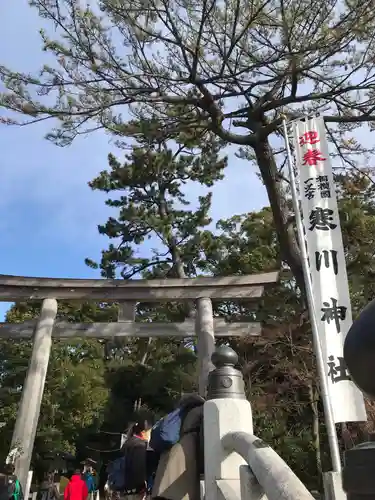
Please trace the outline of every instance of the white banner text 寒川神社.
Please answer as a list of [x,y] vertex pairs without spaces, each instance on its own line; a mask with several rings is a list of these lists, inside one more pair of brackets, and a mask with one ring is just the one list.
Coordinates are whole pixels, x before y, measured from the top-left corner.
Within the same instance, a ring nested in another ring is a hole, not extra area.
[[331,405],[335,423],[367,420],[363,395],[351,380],[343,358],[343,346],[345,337],[352,323],[352,314],[343,244],[336,193],[323,117],[301,119],[292,123],[294,151],[298,175],[300,196],[314,300],[314,306],[319,332],[319,336],[325,363]]

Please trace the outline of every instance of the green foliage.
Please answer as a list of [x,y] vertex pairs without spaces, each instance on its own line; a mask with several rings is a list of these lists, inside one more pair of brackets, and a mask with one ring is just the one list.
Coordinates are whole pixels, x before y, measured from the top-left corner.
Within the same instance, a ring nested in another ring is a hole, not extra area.
[[[144,339],[127,339],[126,343],[108,345],[100,340],[70,339],[62,341],[54,341],[49,366],[34,450],[33,461],[37,469],[43,466],[43,457],[52,451],[76,452],[84,456],[95,453],[87,447],[93,435],[104,429],[120,433],[124,431],[139,411],[147,412],[152,418],[167,413],[183,392],[191,392],[195,388],[196,375],[195,356],[190,349],[174,339],[152,339],[152,343]],[[19,401],[32,347],[30,341],[0,341],[0,387],[2,399],[0,407],[0,421],[7,424],[0,429],[1,442],[0,455],[3,460],[8,452]],[[117,305],[86,303],[82,304],[59,302],[58,319],[70,322],[104,322],[117,320]],[[40,303],[18,303],[10,309],[6,317],[8,322],[20,322],[33,320],[39,315]]]
[[[118,309],[117,304],[97,303],[88,302],[80,303],[59,301],[58,305],[57,320],[62,320],[70,322],[84,323],[101,322],[116,321]],[[41,303],[37,301],[32,302],[20,302],[15,306],[11,307],[6,316],[6,321],[12,323],[20,323],[37,318],[39,314]]]
[[163,415],[171,410],[182,394],[193,391],[196,386],[197,375],[196,368],[196,356],[183,345],[179,345],[171,339],[154,339],[146,363],[134,362],[129,359],[121,363],[112,362],[108,368],[106,377],[107,383],[111,390],[111,397],[106,413],[105,428],[121,432],[134,417],[134,413],[148,410],[152,420]]
[[353,315],[357,315],[375,295],[374,280],[375,265],[373,257],[373,251],[375,243],[375,186],[371,176],[358,173],[338,176],[341,199],[339,203],[344,244],[346,252],[346,258],[348,274],[350,280]]
[[[223,170],[226,165],[226,158],[219,158],[220,144],[213,139],[198,150],[181,145],[173,148],[160,136],[156,142],[146,143],[146,139],[138,139],[137,143],[126,156],[123,165],[113,155],[109,155],[109,169],[104,171],[89,184],[92,189],[107,192],[114,196],[105,202],[109,206],[118,209],[118,216],[109,218],[106,224],[98,226],[99,232],[121,243],[110,245],[108,249],[102,252],[101,268],[103,276],[112,278],[116,276],[116,270],[120,267],[120,276],[127,279],[151,269],[153,275],[183,277],[196,274],[194,263],[199,258],[200,244],[202,228],[211,223],[209,212],[211,204],[211,193],[199,197],[195,209],[190,208],[192,203],[186,200],[184,189],[188,183],[196,182],[211,188],[215,181],[223,178]],[[160,248],[152,248],[150,258],[140,257],[136,249],[147,240]],[[98,267],[92,260],[86,262],[93,267]]]
[[[38,460],[45,452],[56,451],[75,452],[75,440],[83,429],[100,425],[108,398],[108,391],[104,379],[104,368],[102,348],[96,341],[73,340],[69,345],[55,341],[52,350],[34,451],[34,460]],[[2,390],[2,402],[0,408],[0,421],[7,423],[0,430],[2,444],[1,449],[2,460],[4,459],[10,444],[11,434],[14,426],[19,399],[31,354],[31,343],[27,342],[7,341],[1,341],[0,355],[1,373],[0,386]]]

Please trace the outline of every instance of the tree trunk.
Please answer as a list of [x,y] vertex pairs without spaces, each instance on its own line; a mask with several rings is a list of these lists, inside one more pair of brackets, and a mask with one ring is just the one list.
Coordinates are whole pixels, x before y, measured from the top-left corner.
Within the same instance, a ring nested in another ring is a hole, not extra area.
[[[177,278],[185,278],[187,277],[185,273],[179,250],[178,249],[176,238],[174,236],[170,227],[166,228],[166,235],[167,245],[170,252],[175,274]],[[164,191],[162,187],[163,186],[159,186],[160,191],[159,204],[159,217],[163,220],[167,219],[168,215],[167,208],[167,204],[164,195]],[[141,360],[141,366],[146,364],[149,352],[149,348],[152,343],[153,339],[150,337],[148,340],[145,352]],[[142,403],[141,396],[134,403],[134,412],[139,411]],[[188,307],[188,312],[190,315],[193,309],[194,311],[194,304],[189,302]]]
[[[175,236],[173,235],[172,228],[167,226],[165,230],[165,235],[167,244],[171,257],[174,268],[175,273],[177,278],[186,278],[186,276]],[[167,204],[165,197],[165,191],[162,186],[159,185],[160,194],[159,197],[159,205],[158,210],[160,219],[165,221],[168,217],[168,213]]]
[[303,293],[304,291],[304,282],[301,258],[298,244],[293,225],[289,223],[290,213],[286,193],[279,175],[272,149],[267,138],[254,146],[254,150],[262,178],[267,191],[268,196],[272,212],[278,239],[280,246],[282,259],[288,264],[296,280],[298,286]]
[[[172,260],[174,273],[176,277],[182,279],[187,278],[175,236],[174,235],[171,227],[168,227],[165,232],[167,244]],[[167,220],[168,214],[167,203],[165,197],[165,193],[163,187],[159,185],[160,194],[159,199],[159,205],[158,209],[161,220]],[[191,301],[186,303],[186,315],[189,317],[194,317],[195,309],[194,303],[195,302]]]

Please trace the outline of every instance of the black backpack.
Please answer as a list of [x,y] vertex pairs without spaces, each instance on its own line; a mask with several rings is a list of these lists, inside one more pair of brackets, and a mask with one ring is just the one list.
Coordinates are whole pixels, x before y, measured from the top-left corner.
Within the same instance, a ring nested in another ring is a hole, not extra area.
[[129,438],[125,444],[123,449],[124,457],[124,486],[126,494],[135,494],[144,489],[147,478],[147,443],[138,437],[134,436]]
[[124,491],[126,487],[126,466],[127,464],[126,459],[126,455],[113,461],[108,467],[108,482],[111,490],[118,492]]
[[13,496],[15,491],[16,479],[14,476],[10,476],[5,474],[0,474],[0,500],[10,500]]

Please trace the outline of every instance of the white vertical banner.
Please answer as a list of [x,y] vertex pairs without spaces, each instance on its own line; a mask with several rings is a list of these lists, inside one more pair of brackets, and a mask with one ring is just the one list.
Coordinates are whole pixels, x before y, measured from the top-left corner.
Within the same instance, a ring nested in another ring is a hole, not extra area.
[[343,346],[345,337],[352,323],[352,314],[344,251],[339,216],[337,200],[323,117],[301,119],[292,123],[296,165],[298,173],[301,204],[312,283],[315,312],[319,329],[319,333],[326,369],[330,399],[335,423],[367,420],[363,395],[351,380],[343,358]]

